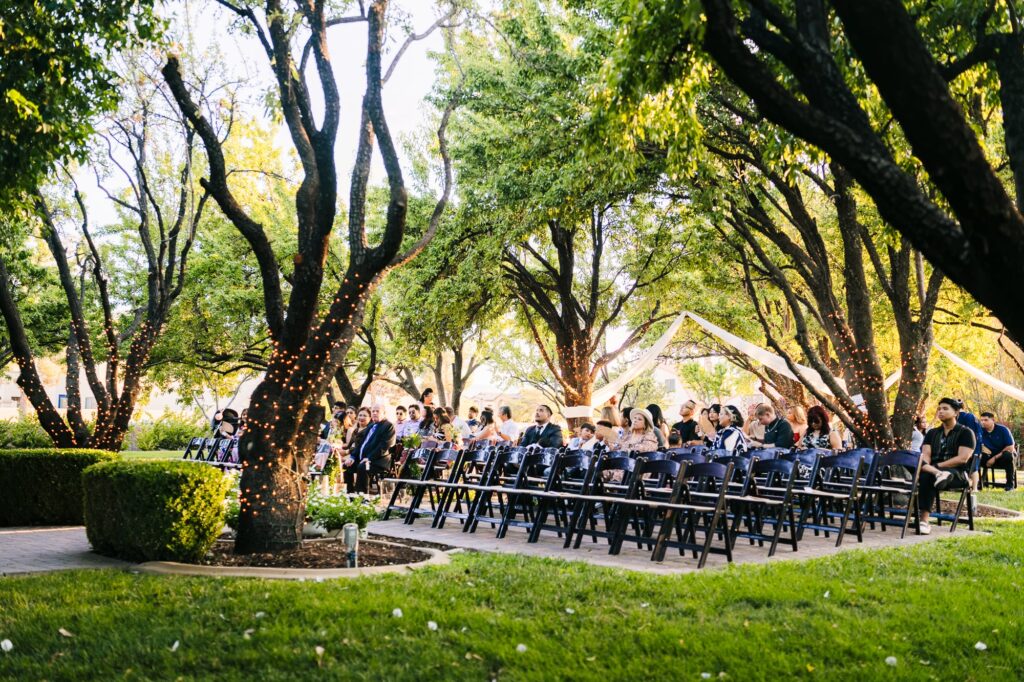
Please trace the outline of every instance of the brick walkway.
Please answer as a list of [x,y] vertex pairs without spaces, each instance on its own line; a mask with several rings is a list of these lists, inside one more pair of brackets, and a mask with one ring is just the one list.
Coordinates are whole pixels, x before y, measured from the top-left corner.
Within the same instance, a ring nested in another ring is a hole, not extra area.
[[57,528],[20,528],[0,530],[0,576],[7,575],[84,568],[122,568],[132,565],[126,562],[101,556],[92,552],[83,527],[61,527]]
[[[594,543],[587,536],[579,549],[563,549],[563,540],[551,532],[542,533],[537,543],[527,543],[525,530],[511,526],[504,540],[495,540],[495,531],[482,524],[474,534],[462,533],[459,523],[451,523],[442,529],[431,528],[431,518],[418,519],[413,525],[405,525],[401,519],[373,522],[368,525],[371,533],[393,538],[434,542],[472,550],[581,561],[602,566],[661,574],[680,574],[697,571],[697,561],[689,554],[682,558],[676,550],[670,550],[661,564],[650,561],[650,551],[637,549],[635,545],[624,545],[618,556],[608,555],[608,547],[604,540]],[[914,535],[912,531],[901,541],[898,529],[890,528],[885,532],[864,529],[864,543],[858,543],[855,534],[847,534],[840,549],[835,547],[835,535],[827,539],[808,530],[800,544],[796,553],[788,546],[779,545],[774,557],[768,559],[767,548],[752,547],[742,538],[737,541],[733,554],[735,563],[764,563],[789,560],[802,560],[844,552],[893,546],[906,547],[951,536],[947,525],[933,527],[932,535]],[[706,568],[724,567],[728,564],[724,555],[709,554]],[[956,536],[981,534],[966,530],[966,525],[960,525],[956,532]]]

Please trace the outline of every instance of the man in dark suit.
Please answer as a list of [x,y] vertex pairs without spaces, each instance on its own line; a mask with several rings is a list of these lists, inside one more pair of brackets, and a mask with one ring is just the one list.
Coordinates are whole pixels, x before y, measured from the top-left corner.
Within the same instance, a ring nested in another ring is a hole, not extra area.
[[562,447],[564,439],[561,427],[550,422],[552,411],[547,405],[539,405],[535,411],[535,423],[526,429],[519,445],[526,446],[536,444],[544,448],[553,447]]
[[385,474],[389,471],[391,462],[391,449],[396,442],[395,429],[392,423],[385,418],[383,410],[380,406],[373,406],[371,410],[371,422],[359,443],[355,444],[350,454],[352,465],[346,469],[346,485],[351,493],[354,482],[355,492],[368,493],[368,484],[371,475]]

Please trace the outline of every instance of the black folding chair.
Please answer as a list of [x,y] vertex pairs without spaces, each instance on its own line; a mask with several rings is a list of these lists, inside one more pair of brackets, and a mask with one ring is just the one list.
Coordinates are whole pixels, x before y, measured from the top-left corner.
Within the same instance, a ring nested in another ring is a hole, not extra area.
[[491,446],[465,452],[449,481],[443,487],[432,526],[442,529],[447,518],[455,518],[464,521],[469,515],[473,500],[481,483],[481,477],[498,454],[498,449]]
[[[663,561],[668,546],[677,548],[682,556],[688,549],[698,561],[698,568],[703,568],[710,553],[725,554],[727,561],[732,562],[732,544],[726,519],[728,483],[733,477],[732,464],[710,463],[682,464],[668,501],[653,501],[657,508],[664,508],[666,512],[660,522],[660,526],[651,559],[658,562]],[[719,538],[722,547],[713,546],[715,537]]]
[[[920,512],[918,500],[918,488],[922,460],[919,452],[900,450],[881,455],[875,459],[874,468],[871,479],[862,489],[865,499],[864,505],[866,522],[879,524],[884,532],[887,526],[899,526],[901,530],[900,538],[904,538],[911,519],[913,517],[915,531],[920,535]],[[911,477],[908,481],[903,475],[907,472],[911,472]]]
[[205,446],[204,438],[200,437],[192,437],[189,441],[183,454],[182,459],[187,460],[201,461],[199,456],[202,452]]
[[398,504],[398,500],[403,491],[411,491],[413,485],[424,482],[427,477],[431,475],[433,459],[438,451],[433,448],[421,447],[408,455],[402,465],[398,476],[394,478],[388,478],[384,481],[394,484],[394,489],[382,519],[388,520],[393,512],[401,512],[403,517],[410,511],[410,506],[402,506]]
[[[965,520],[968,524],[969,530],[974,531],[974,498],[975,494],[971,482],[973,474],[978,472],[980,464],[980,458],[979,454],[973,454],[967,468],[967,483],[962,489],[954,513],[943,512],[941,508],[941,493],[935,495],[934,511],[931,512],[930,519],[934,520],[940,527],[943,521],[950,522],[950,533],[955,532],[956,528],[960,521]],[[966,510],[966,517],[963,516]]]
[[827,538],[833,532],[837,533],[836,547],[840,546],[851,522],[858,541],[863,543],[863,524],[859,486],[865,470],[863,455],[854,452],[819,458],[809,485],[798,490],[797,494],[802,504],[798,539],[802,540],[804,529],[811,528],[816,534],[823,532]]
[[[737,497],[727,496],[727,500],[734,508],[733,524],[731,528],[733,542],[740,537],[747,538],[752,545],[755,541],[762,547],[766,541],[770,543],[768,556],[773,556],[779,543],[790,545],[795,552],[798,546],[797,530],[798,526],[795,515],[794,490],[798,472],[796,463],[785,459],[755,460],[752,465],[748,486],[743,496]],[[783,539],[782,530],[789,528],[789,536]],[[772,531],[770,535],[765,532],[766,525],[771,527]],[[746,530],[740,530],[741,521]],[[763,486],[759,486],[759,481],[764,481]]]

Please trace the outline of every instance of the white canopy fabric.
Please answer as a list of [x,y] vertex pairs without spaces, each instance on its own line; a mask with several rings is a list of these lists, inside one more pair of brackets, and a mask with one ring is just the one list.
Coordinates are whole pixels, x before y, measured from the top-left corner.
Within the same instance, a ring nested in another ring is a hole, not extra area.
[[[820,391],[828,395],[834,395],[817,371],[804,365],[796,365],[798,374],[793,372],[782,357],[757,346],[713,324],[692,312],[684,310],[649,349],[611,382],[593,392],[592,405],[603,405],[628,383],[657,362],[658,358],[674,337],[685,320],[689,318],[713,336],[742,353],[792,380],[809,382]],[[1024,390],[1002,381],[979,369],[937,344],[933,344],[934,349],[941,353],[958,367],[976,379],[1012,398],[1024,402]],[[590,418],[594,411],[592,406],[575,406],[562,409],[567,418],[579,417]],[[897,370],[885,379],[884,385],[887,390],[898,381],[902,370]],[[845,382],[836,377],[837,382],[845,388]]]
[[[611,382],[594,391],[592,398],[592,405],[602,405],[621,390],[628,383],[655,364],[661,354],[673,339],[685,320],[689,318],[709,333],[737,350],[793,380],[799,381],[802,379],[791,371],[783,358],[759,347],[719,327],[690,311],[683,311],[670,325],[659,339],[641,356]],[[825,394],[833,394],[816,371],[809,367],[797,364],[798,372]],[[593,408],[589,406],[565,407],[562,411],[567,418],[592,416]]]

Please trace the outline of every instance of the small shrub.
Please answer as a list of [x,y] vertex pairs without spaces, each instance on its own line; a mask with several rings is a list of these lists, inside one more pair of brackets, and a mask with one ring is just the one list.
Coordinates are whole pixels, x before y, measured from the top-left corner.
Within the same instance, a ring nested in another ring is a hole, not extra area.
[[322,526],[327,530],[341,529],[346,523],[356,523],[361,528],[365,528],[370,521],[375,520],[380,516],[376,506],[380,498],[371,498],[361,495],[349,496],[341,493],[325,495],[315,488],[311,488],[307,501],[306,514],[311,521]]
[[41,426],[36,415],[32,414],[22,414],[17,420],[0,420],[0,449],[31,449],[48,448],[53,446],[53,441]]
[[39,525],[81,525],[83,520],[82,470],[97,463],[117,459],[117,454],[98,450],[75,450],[40,449],[0,451],[0,526]]
[[163,560],[195,561],[205,555],[222,530],[224,523],[224,500],[229,483],[224,474],[215,468],[177,461],[119,461],[94,465],[83,473],[85,500],[85,521],[88,538],[96,552],[133,561]]
[[136,445],[139,450],[147,451],[160,450],[176,450],[183,449],[192,437],[205,433],[205,429],[195,419],[182,417],[171,412],[167,412],[154,422],[150,423],[141,423],[135,426]]

